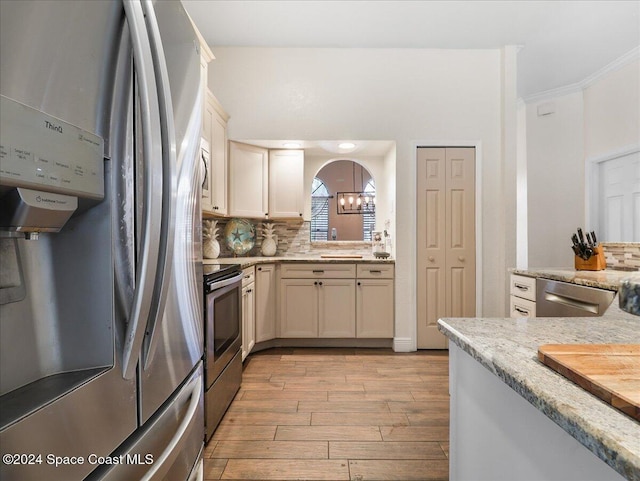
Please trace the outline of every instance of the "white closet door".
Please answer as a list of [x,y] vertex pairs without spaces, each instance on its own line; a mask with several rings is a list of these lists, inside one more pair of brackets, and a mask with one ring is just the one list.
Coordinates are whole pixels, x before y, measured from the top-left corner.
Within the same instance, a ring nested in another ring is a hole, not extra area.
[[419,148],[417,160],[417,294],[418,349],[441,349],[447,347],[446,338],[437,330],[437,320],[442,317],[473,317],[475,313],[475,148]]
[[600,228],[599,240],[611,242],[640,242],[640,151],[624,156],[599,163],[598,223]]

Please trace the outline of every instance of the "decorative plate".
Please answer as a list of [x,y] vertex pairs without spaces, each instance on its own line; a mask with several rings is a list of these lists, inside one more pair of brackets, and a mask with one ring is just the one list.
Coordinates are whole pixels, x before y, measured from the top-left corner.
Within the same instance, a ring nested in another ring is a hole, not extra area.
[[246,219],[242,219],[234,218],[227,222],[224,231],[224,236],[226,244],[231,251],[236,255],[244,255],[250,251],[255,245],[256,237],[255,225]]

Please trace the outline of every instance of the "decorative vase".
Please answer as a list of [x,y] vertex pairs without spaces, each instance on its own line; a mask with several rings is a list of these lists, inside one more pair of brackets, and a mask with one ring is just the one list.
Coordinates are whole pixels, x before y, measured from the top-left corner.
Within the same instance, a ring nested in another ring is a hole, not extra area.
[[220,253],[220,245],[217,239],[218,232],[217,221],[215,220],[205,220],[203,223],[203,257],[210,259],[217,259]]
[[277,246],[277,236],[274,232],[274,227],[273,223],[263,223],[263,240],[261,246],[261,252],[263,256],[267,257],[271,257],[276,254]]

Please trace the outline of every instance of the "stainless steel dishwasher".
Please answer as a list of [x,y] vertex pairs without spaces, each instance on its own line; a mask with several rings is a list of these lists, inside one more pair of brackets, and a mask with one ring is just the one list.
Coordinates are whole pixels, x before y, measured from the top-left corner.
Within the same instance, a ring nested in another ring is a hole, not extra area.
[[593,317],[602,316],[614,299],[616,292],[608,290],[583,286],[564,282],[537,278],[536,283],[536,317]]

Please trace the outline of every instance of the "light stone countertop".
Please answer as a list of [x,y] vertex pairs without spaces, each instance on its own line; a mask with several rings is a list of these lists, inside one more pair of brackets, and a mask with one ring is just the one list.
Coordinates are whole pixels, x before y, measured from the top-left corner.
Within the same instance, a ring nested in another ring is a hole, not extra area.
[[640,480],[640,423],[584,390],[537,360],[537,349],[542,344],[585,343],[601,344],[616,343],[640,344],[640,318],[619,310],[617,296],[603,317],[566,318],[473,318],[439,319],[437,328],[452,341],[529,402],[623,476],[634,481]]
[[254,265],[273,263],[382,263],[395,264],[395,259],[391,258],[381,259],[377,259],[372,255],[365,255],[361,258],[321,258],[320,255],[310,255],[308,256],[289,256],[267,257],[241,257],[229,258],[203,259],[203,265],[210,265],[235,264],[241,264],[242,268],[250,267]]
[[515,269],[510,271],[511,273],[531,277],[541,278],[562,281],[585,286],[617,291],[619,287],[621,280],[630,277],[640,277],[640,271],[624,271],[609,269],[598,271],[578,271],[570,269],[548,268],[536,268],[532,269]]

